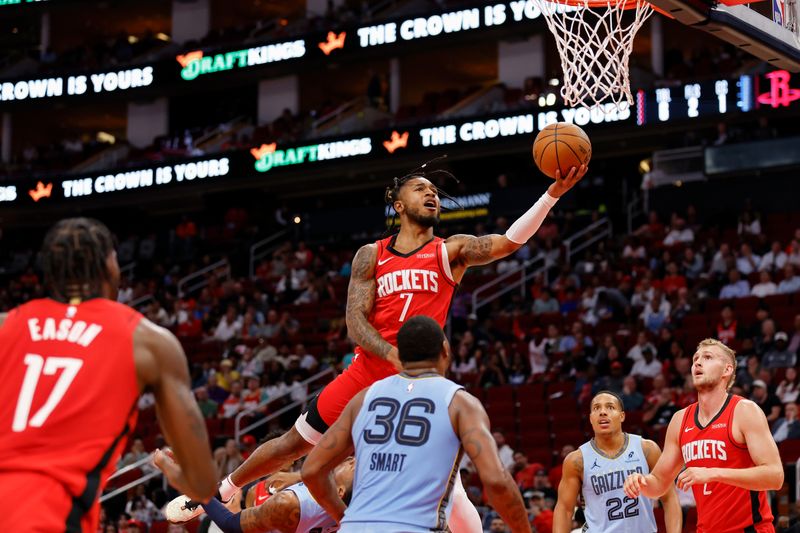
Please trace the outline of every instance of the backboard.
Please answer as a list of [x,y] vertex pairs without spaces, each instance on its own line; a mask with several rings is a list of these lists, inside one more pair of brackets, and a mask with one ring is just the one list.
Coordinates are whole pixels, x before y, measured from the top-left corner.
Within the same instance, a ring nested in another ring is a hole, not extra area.
[[800,28],[797,22],[800,0],[761,0],[751,3],[741,0],[723,0],[719,2],[712,0],[650,0],[651,4],[672,16],[681,23],[706,31],[719,38],[730,43],[778,68],[800,73],[800,43],[798,32]]

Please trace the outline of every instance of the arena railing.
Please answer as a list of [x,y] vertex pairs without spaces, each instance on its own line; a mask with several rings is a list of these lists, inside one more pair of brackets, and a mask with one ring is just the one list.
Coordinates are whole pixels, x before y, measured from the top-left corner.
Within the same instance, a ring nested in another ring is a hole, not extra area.
[[[142,476],[133,480],[126,484],[102,495],[98,500],[102,503],[137,486],[157,477],[163,476],[162,472],[155,467],[152,462],[153,458],[152,452],[146,457],[132,464],[115,471],[109,478],[110,481],[127,473],[138,469],[144,472]],[[166,488],[167,483],[164,477],[164,488]]]
[[129,282],[133,279],[135,270],[137,263],[134,261],[130,262],[125,265],[120,267],[120,276],[126,278]]
[[280,244],[272,244],[277,240],[281,239],[287,235],[287,230],[282,230],[254,243],[250,248],[249,269],[249,275],[251,279],[255,277],[255,270],[257,262],[266,257],[278,248]]
[[633,229],[634,221],[638,218],[646,214],[649,210],[649,189],[644,189],[641,194],[634,193],[632,200],[627,204],[627,230],[628,234],[633,234]]
[[[524,262],[520,265],[498,276],[492,280],[476,288],[472,294],[472,312],[477,313],[478,309],[490,303],[498,298],[515,290],[519,290],[524,299],[526,284],[539,274],[544,274],[546,284],[548,280],[548,270],[543,253],[535,257]],[[612,235],[611,221],[607,216],[575,233],[563,241],[566,263],[569,264],[574,256],[595,243]]]
[[222,281],[228,281],[231,277],[231,267],[228,259],[221,259],[221,260],[180,279],[177,284],[178,296],[183,297],[196,291],[206,287],[209,283],[208,279],[210,274],[220,277]]
[[308,398],[312,397],[322,389],[322,386],[310,393],[308,390],[309,385],[319,381],[326,376],[330,375],[332,379],[336,374],[335,368],[331,366],[300,382],[299,386],[306,389],[306,398],[302,400],[297,400],[266,416],[251,423],[243,428],[241,426],[243,418],[252,415],[272,403],[291,395],[293,390],[289,390],[283,394],[268,399],[251,408],[239,412],[236,416],[234,426],[234,437],[238,444],[242,435],[271,421],[285,413],[305,403]]

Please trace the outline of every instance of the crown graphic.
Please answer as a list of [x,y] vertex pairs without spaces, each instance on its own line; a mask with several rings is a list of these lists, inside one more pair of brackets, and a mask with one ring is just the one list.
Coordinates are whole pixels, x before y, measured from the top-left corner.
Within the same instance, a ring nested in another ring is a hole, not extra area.
[[402,135],[396,131],[393,131],[390,140],[383,142],[383,145],[390,154],[394,153],[398,149],[407,147],[409,136],[409,132],[405,131]]
[[329,55],[334,50],[343,48],[345,42],[346,36],[346,32],[342,32],[337,35],[335,32],[330,31],[327,35],[327,42],[319,43],[319,47],[325,55]]
[[275,152],[277,147],[277,143],[272,143],[270,144],[262,144],[260,147],[251,149],[250,152],[256,160],[259,160],[266,155]]
[[194,61],[201,59],[203,56],[203,51],[201,50],[189,52],[185,54],[176,56],[176,60],[178,61],[181,66],[185,68],[188,64]]

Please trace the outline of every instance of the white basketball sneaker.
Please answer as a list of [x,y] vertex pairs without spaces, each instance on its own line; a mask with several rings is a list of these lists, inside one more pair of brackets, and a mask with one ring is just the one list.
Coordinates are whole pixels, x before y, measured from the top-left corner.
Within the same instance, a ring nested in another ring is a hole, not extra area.
[[179,524],[188,522],[204,513],[204,510],[199,502],[192,501],[188,496],[182,495],[175,498],[167,504],[164,510],[165,517],[169,522]]

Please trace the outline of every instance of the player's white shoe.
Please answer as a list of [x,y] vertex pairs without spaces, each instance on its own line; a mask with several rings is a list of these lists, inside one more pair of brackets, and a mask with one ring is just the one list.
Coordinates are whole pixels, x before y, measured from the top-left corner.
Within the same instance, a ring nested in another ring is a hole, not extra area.
[[187,495],[182,495],[175,498],[167,504],[164,510],[165,517],[169,522],[179,524],[188,522],[204,513],[202,506],[197,502],[192,501]]

